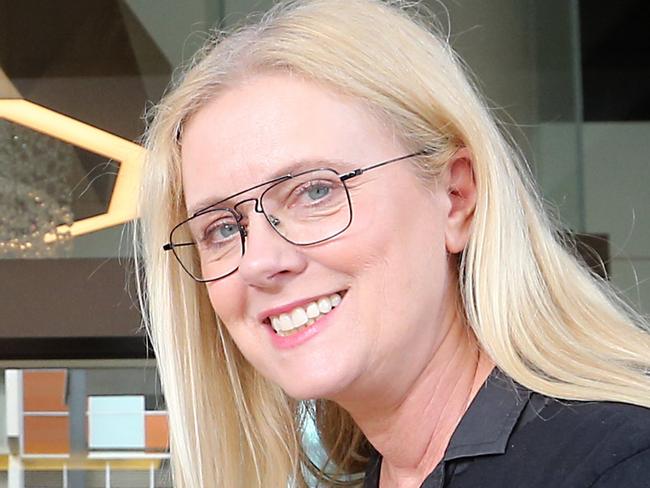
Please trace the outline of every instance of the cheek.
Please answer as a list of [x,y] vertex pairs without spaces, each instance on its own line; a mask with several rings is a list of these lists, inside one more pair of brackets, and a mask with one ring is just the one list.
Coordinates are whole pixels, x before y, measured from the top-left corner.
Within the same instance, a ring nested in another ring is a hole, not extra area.
[[441,307],[441,297],[448,284],[448,263],[445,245],[445,209],[442,205],[428,204],[425,199],[413,212],[410,202],[398,202],[391,206],[382,206],[383,214],[377,209],[370,209],[370,217],[355,228],[356,243],[349,246],[356,251],[351,259],[355,264],[361,290],[363,302],[369,304],[366,312],[375,315],[379,313],[392,320],[414,316],[420,317],[424,314],[429,316]]
[[260,337],[260,332],[267,333],[248,321],[246,314],[246,304],[244,287],[239,285],[235,279],[231,280],[227,279],[208,285],[208,291],[211,304],[215,313],[223,323],[227,333],[232,339],[241,353],[253,366],[265,376],[269,376],[270,372],[263,352],[262,341]]
[[208,293],[212,307],[215,313],[229,329],[233,328],[237,323],[243,320],[245,307],[244,292],[241,286],[238,286],[233,276],[208,285]]
[[412,200],[408,196],[408,192],[404,190],[406,197],[389,202],[384,199],[377,199],[371,204],[360,202],[356,207],[355,219],[347,234],[350,260],[357,260],[361,268],[390,268],[395,277],[414,271],[433,272],[432,266],[437,267],[446,260],[445,239],[446,209],[443,202],[424,191],[414,193]]

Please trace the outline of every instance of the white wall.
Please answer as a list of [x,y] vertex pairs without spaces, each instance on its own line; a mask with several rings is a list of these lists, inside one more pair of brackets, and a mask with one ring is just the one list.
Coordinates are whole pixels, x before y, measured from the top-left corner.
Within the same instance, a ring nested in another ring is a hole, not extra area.
[[537,181],[547,202],[558,213],[565,225],[576,231],[583,231],[583,199],[579,183],[581,177],[582,168],[578,158],[578,151],[577,147],[579,140],[577,131],[581,129],[575,123],[567,122],[548,122],[536,124],[531,130]]
[[[590,122],[582,125],[584,159],[581,169],[575,159],[576,125],[568,123],[550,123],[540,124],[537,129],[538,175],[545,197],[556,205],[563,219],[571,228],[590,233],[604,233],[609,235],[611,259],[610,266],[612,283],[625,293],[628,299],[645,313],[650,313],[650,123],[626,123],[622,122],[598,123]],[[579,178],[583,178],[582,191],[578,191]],[[577,215],[580,208],[584,208],[584,216]],[[584,222],[584,228],[580,228],[580,222]]]
[[650,122],[621,123],[584,123],[584,188],[587,231],[595,233],[604,232],[610,234],[611,244],[613,282],[624,291],[631,301],[640,306],[646,313],[650,312]]
[[242,20],[248,15],[253,12],[257,13],[265,11],[269,9],[273,5],[274,1],[272,0],[223,0],[225,9],[226,16],[224,20],[226,25],[231,25],[236,24]]
[[[530,27],[534,24],[534,9],[531,0],[457,0],[444,2],[447,6],[451,30],[451,44],[476,76],[480,87],[486,94],[492,107],[502,109],[520,124],[536,123],[538,119],[537,108],[537,81],[538,73],[537,64],[536,41]],[[446,13],[437,2],[429,0],[430,8],[438,17],[443,26],[447,22]]]

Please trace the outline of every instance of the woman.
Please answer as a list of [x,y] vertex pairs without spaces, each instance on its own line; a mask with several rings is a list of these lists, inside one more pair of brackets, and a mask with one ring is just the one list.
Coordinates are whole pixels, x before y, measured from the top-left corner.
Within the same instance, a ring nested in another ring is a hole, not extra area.
[[[312,0],[280,4],[257,23],[213,42],[158,106],[147,137],[148,152],[141,201],[141,252],[146,280],[142,295],[169,410],[176,487],[303,486],[312,478],[325,485],[400,487],[436,486],[645,486],[650,457],[650,414],[650,388],[647,326],[565,249],[545,214],[530,179],[463,72],[447,43],[401,9],[374,0]],[[315,423],[326,457],[318,460],[302,446],[311,418]]]

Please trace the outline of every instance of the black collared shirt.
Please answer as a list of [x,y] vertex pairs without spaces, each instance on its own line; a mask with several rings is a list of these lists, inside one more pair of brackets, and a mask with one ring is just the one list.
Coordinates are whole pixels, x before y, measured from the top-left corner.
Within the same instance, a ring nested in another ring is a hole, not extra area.
[[[443,458],[422,484],[423,488],[650,488],[650,409],[612,402],[574,402],[560,401],[531,391],[517,384],[495,369],[477,395],[455,431]],[[369,461],[363,488],[378,488],[381,463],[381,456],[375,452]]]

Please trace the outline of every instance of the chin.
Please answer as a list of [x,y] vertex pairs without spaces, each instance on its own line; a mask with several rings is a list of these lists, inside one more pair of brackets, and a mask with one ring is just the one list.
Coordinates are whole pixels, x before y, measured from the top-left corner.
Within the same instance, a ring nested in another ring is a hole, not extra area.
[[334,385],[314,384],[310,384],[308,385],[294,385],[284,386],[280,385],[283,390],[287,395],[296,400],[304,400],[327,399],[337,396],[341,389]]
[[292,380],[283,379],[277,382],[286,394],[292,398],[299,400],[330,399],[335,398],[341,394],[349,383],[349,378],[335,374],[331,371],[323,371],[310,375],[308,371],[304,371],[299,377]]

